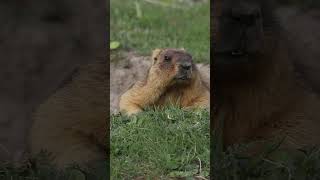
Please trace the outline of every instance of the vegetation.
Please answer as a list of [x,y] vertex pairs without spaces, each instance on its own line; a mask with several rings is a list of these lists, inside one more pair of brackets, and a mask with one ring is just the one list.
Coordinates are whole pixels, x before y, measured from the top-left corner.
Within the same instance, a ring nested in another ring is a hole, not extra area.
[[279,141],[275,142],[269,142],[263,150],[254,156],[245,155],[249,146],[247,145],[238,145],[228,149],[226,152],[213,153],[212,174],[213,179],[218,180],[290,180],[313,180],[320,179],[320,149],[315,147],[307,147],[297,150],[293,149],[287,150],[282,150],[278,149]]
[[111,8],[110,9],[110,36],[111,41],[120,42],[121,49],[128,49],[139,52],[143,55],[149,55],[152,50],[156,48],[163,48],[167,47],[176,48],[184,48],[192,54],[197,62],[204,62],[209,63],[210,59],[210,10],[209,1],[200,3],[180,3],[179,6],[166,6],[148,2],[144,0],[137,0],[133,1],[125,0],[111,0],[110,3]]
[[0,179],[3,180],[103,180],[108,179],[106,173],[106,162],[104,161],[97,163],[93,166],[81,167],[78,165],[71,165],[64,169],[59,169],[52,164],[53,156],[52,158],[51,154],[43,151],[36,156],[23,162],[17,165],[6,163],[0,164]]
[[195,175],[206,177],[209,173],[209,154],[210,150],[209,141],[209,115],[208,111],[202,110],[198,110],[193,112],[189,111],[185,111],[174,107],[169,107],[162,110],[148,110],[136,116],[132,117],[117,115],[111,116],[111,179],[132,179],[142,176],[145,178],[158,178],[167,179],[170,177],[192,177]]

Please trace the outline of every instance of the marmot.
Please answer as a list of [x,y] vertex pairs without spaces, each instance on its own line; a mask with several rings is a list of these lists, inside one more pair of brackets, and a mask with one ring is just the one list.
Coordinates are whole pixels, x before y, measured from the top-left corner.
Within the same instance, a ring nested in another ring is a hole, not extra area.
[[203,79],[199,71],[194,63],[191,55],[184,50],[178,49],[169,49],[154,49],[152,55],[152,64],[145,79],[137,82],[127,91],[121,96],[119,104],[120,110],[130,115],[140,112],[145,108],[149,106],[162,106],[170,104],[173,104],[183,108],[202,107],[209,107],[210,97],[209,88]]
[[101,161],[107,158],[108,126],[108,98],[107,89],[108,85],[107,76],[107,66],[105,58],[93,63],[81,66],[78,70],[64,87],[60,89],[38,108],[34,115],[34,122],[30,134],[30,150],[33,155],[37,155],[42,149],[53,155],[55,165],[62,168],[70,164],[75,163],[81,165],[86,165]]
[[297,71],[300,67],[294,65],[293,60],[300,51],[293,51],[292,45],[286,37],[287,33],[283,29],[273,12],[274,8],[268,1],[242,1],[227,0],[216,2],[213,10],[214,14],[214,49],[215,61],[214,78],[215,96],[217,111],[214,116],[214,122],[215,128],[223,128],[224,145],[228,145],[261,139],[268,139],[274,137],[285,136],[283,147],[290,147],[299,148],[306,145],[319,145],[320,141],[320,100],[318,94],[309,89],[307,84],[301,77],[297,76]]

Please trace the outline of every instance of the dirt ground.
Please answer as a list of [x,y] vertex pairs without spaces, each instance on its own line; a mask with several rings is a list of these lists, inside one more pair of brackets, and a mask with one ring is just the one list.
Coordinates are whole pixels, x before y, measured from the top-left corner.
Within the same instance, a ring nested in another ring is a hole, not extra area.
[[[130,52],[131,53],[123,53],[120,58],[118,55],[112,56],[111,55],[110,74],[110,112],[113,114],[118,112],[118,108],[119,98],[133,83],[145,77],[151,61],[149,56],[139,56],[134,53]],[[206,81],[210,84],[209,80],[210,72],[210,66],[207,64],[197,64],[197,65]]]

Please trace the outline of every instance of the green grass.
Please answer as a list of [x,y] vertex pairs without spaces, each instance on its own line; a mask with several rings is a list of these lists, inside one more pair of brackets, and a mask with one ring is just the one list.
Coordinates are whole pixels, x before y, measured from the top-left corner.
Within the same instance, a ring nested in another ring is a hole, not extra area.
[[110,3],[111,6],[110,11],[111,16],[110,29],[111,41],[119,41],[121,49],[128,49],[136,51],[144,55],[149,55],[153,49],[169,47],[174,48],[184,48],[193,55],[196,62],[201,62],[210,63],[210,57],[210,7],[209,3],[196,3],[191,6],[181,6],[184,8],[178,8],[164,7],[159,5],[146,2],[143,0],[111,0]]
[[250,145],[254,145],[256,143],[236,145],[228,148],[225,152],[212,148],[212,152],[214,152],[212,162],[212,173],[211,177],[216,180],[316,180],[320,179],[320,147],[310,147],[310,146],[299,149],[279,149],[283,139],[281,140],[272,140],[264,142],[265,147],[259,152],[254,155],[249,155],[248,152]]
[[199,165],[201,161],[201,176],[207,176],[209,172],[209,112],[204,110],[197,110],[193,112],[187,111],[172,107],[168,107],[162,111],[156,110],[148,110],[136,116],[132,117],[117,115],[111,116],[111,179],[131,179],[142,176],[148,178],[158,178],[167,179],[170,177],[191,177],[198,173]]
[[24,162],[20,162],[19,166],[14,165],[10,163],[0,162],[0,180],[105,180],[110,178],[106,172],[106,162],[104,161],[95,162],[95,164],[86,166],[81,166],[74,164],[69,166],[64,169],[59,169],[52,164],[53,157],[48,153],[43,151],[36,156],[29,159]]

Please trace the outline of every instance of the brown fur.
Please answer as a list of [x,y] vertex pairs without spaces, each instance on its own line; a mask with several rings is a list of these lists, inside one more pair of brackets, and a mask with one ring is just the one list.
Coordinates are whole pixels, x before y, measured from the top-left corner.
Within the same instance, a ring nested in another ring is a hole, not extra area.
[[[283,136],[286,137],[283,145],[286,147],[301,147],[305,145],[319,145],[320,141],[320,113],[318,109],[320,106],[320,100],[317,94],[308,90],[306,82],[295,74],[295,67],[293,62],[294,52],[290,49],[291,44],[287,40],[285,34],[273,19],[264,19],[264,22],[271,22],[264,27],[268,27],[264,36],[265,41],[270,44],[265,44],[263,53],[248,60],[253,67],[249,72],[249,76],[241,77],[235,80],[230,79],[218,81],[215,87],[217,91],[216,97],[218,100],[217,109],[217,114],[215,114],[215,128],[223,128],[224,143],[227,145],[260,139],[266,139]],[[228,76],[227,71],[229,67],[226,66],[221,72],[214,77]],[[216,30],[215,34],[218,44],[225,39],[221,39],[219,29]],[[222,1],[216,3],[216,9],[221,5]],[[220,26],[218,18],[214,21]],[[264,13],[271,9],[264,9]],[[213,12],[222,13],[219,10]],[[214,17],[220,17],[219,13]],[[217,69],[221,67],[216,64]],[[224,121],[217,121],[222,118]],[[223,126],[219,123],[223,122]]]
[[[145,108],[149,106],[164,106],[169,104],[173,104],[183,108],[202,107],[209,107],[209,89],[204,82],[202,77],[195,65],[192,62],[192,70],[191,79],[184,83],[179,83],[174,80],[179,71],[178,61],[180,57],[187,54],[184,50],[170,49],[155,49],[152,54],[152,64],[145,80],[136,83],[127,91],[121,96],[119,104],[120,110],[125,112],[129,115],[141,112]],[[164,55],[172,54],[173,58],[169,64],[164,63]]]
[[42,150],[46,150],[55,157],[54,161],[57,166],[62,167],[72,163],[76,163],[83,164],[105,159],[106,157],[107,129],[107,118],[108,111],[107,107],[108,103],[107,93],[106,60],[99,60],[98,62],[83,66],[79,69],[78,73],[73,78],[71,82],[51,96],[49,99],[38,108],[34,115],[34,123],[31,132],[30,144],[31,152],[34,156]]

